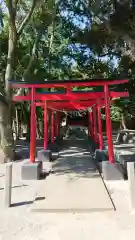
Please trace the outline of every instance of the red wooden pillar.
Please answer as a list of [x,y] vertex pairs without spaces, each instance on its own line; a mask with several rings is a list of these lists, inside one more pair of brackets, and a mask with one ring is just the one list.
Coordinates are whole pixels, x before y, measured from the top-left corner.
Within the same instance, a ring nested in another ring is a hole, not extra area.
[[104,87],[105,98],[105,102],[106,118],[106,130],[108,142],[108,148],[109,162],[111,163],[115,163],[115,158],[113,148],[112,132],[112,127],[111,118],[110,114],[111,116],[110,107],[110,102],[109,89],[107,83]]
[[60,134],[60,112],[58,110],[56,113],[56,136],[57,138]]
[[96,143],[97,141],[97,126],[96,113],[96,106],[93,106],[93,127],[94,139]]
[[31,109],[30,124],[30,162],[33,163],[35,162],[35,156],[36,140],[36,111],[35,96],[35,89],[36,88],[32,87],[31,92]]
[[88,112],[88,136],[91,136],[92,134],[92,121],[91,120],[92,112]]
[[91,137],[93,137],[93,114],[92,109],[90,113],[90,117],[91,129]]
[[92,135],[91,134],[90,119],[90,112],[88,112],[88,136]]
[[58,134],[58,111],[56,111],[56,119],[55,123],[56,121],[55,130],[55,135],[57,138]]
[[47,150],[48,144],[48,126],[47,111],[47,101],[45,101],[44,104],[44,150]]
[[51,115],[52,113],[51,118],[51,142],[54,143],[55,131],[55,126],[56,128],[54,118],[54,113],[53,111],[52,111]]
[[94,135],[93,130],[93,110],[91,108],[92,111],[90,113],[90,120],[91,128],[90,126],[91,132],[91,137],[93,138]]
[[94,134],[93,130],[94,132],[93,127],[93,106],[91,109],[90,116],[91,130],[91,138],[94,138]]
[[98,115],[98,128],[99,138],[99,142],[100,150],[104,149],[103,148],[103,140],[102,127],[101,111],[101,109],[100,105],[97,105]]
[[60,138],[61,132],[61,112],[59,112],[58,117],[59,115],[58,120],[59,118],[58,127],[58,135]]

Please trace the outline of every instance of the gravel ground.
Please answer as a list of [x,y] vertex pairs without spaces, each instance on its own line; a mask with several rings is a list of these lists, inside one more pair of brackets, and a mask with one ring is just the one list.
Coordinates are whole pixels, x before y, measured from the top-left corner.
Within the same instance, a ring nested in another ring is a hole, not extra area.
[[[129,196],[128,183],[127,181],[110,181],[106,182],[106,186],[107,186],[111,196],[114,204],[116,208],[116,211],[106,212],[99,212],[84,214],[80,214],[76,213],[70,214],[59,213],[55,214],[43,213],[36,213],[31,211],[31,207],[36,196],[37,190],[41,185],[43,180],[39,181],[22,181],[20,174],[21,164],[25,161],[13,163],[13,172],[12,195],[12,202],[13,206],[7,210],[4,206],[4,191],[5,171],[6,165],[0,165],[0,240],[46,240],[67,240],[71,239],[76,240],[112,240],[116,239],[121,240],[135,240],[135,212],[131,209]],[[27,152],[26,146],[24,146],[24,157]]]
[[126,181],[111,181],[106,183],[111,195],[117,210],[113,212],[109,212],[82,214],[72,213],[74,214],[67,214],[59,213],[57,214],[35,213],[31,211],[32,202],[35,198],[38,187],[42,184],[42,181],[22,181],[20,178],[20,168],[22,163],[13,163],[13,178],[12,199],[13,207],[5,210],[4,203],[4,191],[5,165],[0,165],[0,221],[0,240],[43,240],[45,239],[50,240],[54,239],[55,240],[59,239],[64,240],[75,239],[73,240],[83,239],[100,240],[98,239],[110,240],[115,238],[121,240],[128,240],[126,239],[134,240],[135,233],[135,229],[134,225],[135,221],[135,215],[133,211],[131,211],[129,198],[128,185]]

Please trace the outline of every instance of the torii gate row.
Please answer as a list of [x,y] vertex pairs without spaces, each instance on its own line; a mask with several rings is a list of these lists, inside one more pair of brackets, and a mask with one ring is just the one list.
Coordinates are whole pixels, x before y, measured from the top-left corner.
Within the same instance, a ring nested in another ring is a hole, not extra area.
[[[104,107],[105,105],[105,100],[101,99],[100,98],[97,102],[96,98],[95,100],[91,100],[76,102],[72,101],[62,102],[48,102],[47,104],[47,108],[52,111],[51,124],[51,142],[54,143],[55,133],[55,128],[56,130],[56,137],[59,133],[59,116],[56,117],[56,121],[54,121],[54,111],[58,111],[60,110],[65,111],[82,110],[86,110],[89,108],[93,109],[94,114],[95,112],[95,117],[93,117],[92,111],[88,111],[89,113],[89,119],[88,134],[93,138],[95,142],[99,143],[99,147],[101,151],[103,148],[103,143],[102,124],[100,108]],[[95,108],[97,108],[98,114],[98,132],[99,136],[97,136],[97,128],[96,126],[97,124]],[[36,106],[44,108],[45,103],[43,102],[38,102],[37,101]],[[116,100],[110,100],[110,104],[114,104],[112,103]],[[47,139],[48,138],[44,137],[44,142],[46,138]],[[45,147],[47,143],[44,143]],[[55,125],[56,122],[56,127]]]
[[[56,111],[60,110],[64,111],[64,110],[68,111],[75,110],[86,110],[86,108],[90,107],[96,104],[98,113],[98,128],[99,134],[97,137],[97,127],[96,114],[96,110],[93,106],[93,116],[92,113],[89,113],[89,135],[93,138],[95,142],[99,142],[99,149],[103,149],[102,125],[100,109],[101,106],[105,106],[105,100],[103,99],[97,99],[104,96],[104,93],[100,92],[94,92],[96,93],[90,92],[86,93],[88,92],[83,93],[79,92],[80,93],[75,92],[77,93],[71,93],[65,96],[66,95],[61,94],[51,93],[51,94],[47,96],[42,94],[36,94],[35,98],[39,100],[40,99],[41,100],[42,98],[42,102],[38,102],[37,101],[36,106],[42,106],[44,109],[44,130],[45,128],[44,135],[44,148],[46,151],[48,144],[48,132],[46,131],[47,127],[46,127],[48,123],[46,121],[46,107],[51,110]],[[53,144],[55,135],[55,130],[53,129],[56,129],[56,135],[58,135],[60,130],[59,124],[59,117],[56,118],[56,128],[54,124],[54,118],[53,113],[52,111],[51,137],[51,141]],[[129,96],[128,92],[113,92],[113,91],[109,93],[112,98],[125,97]],[[53,102],[55,101],[46,101],[46,106],[44,100],[47,100],[46,99],[50,100],[59,99],[59,101]],[[23,100],[30,100],[30,96],[24,96]],[[87,99],[87,101],[76,101],[80,99]],[[110,104],[114,102],[111,100]],[[60,100],[61,99],[65,100],[64,101]],[[74,98],[74,100],[70,100]]]
[[[122,93],[120,92],[115,92],[109,91],[109,85],[114,85],[118,84],[127,83],[129,80],[94,80],[93,81],[89,80],[85,80],[81,81],[82,80],[70,81],[51,81],[45,82],[41,84],[39,83],[35,83],[29,84],[29,82],[17,82],[9,81],[12,87],[17,88],[27,88],[31,89],[31,93],[26,96],[15,96],[12,101],[31,101],[31,118],[30,141],[30,161],[31,163],[35,162],[36,137],[36,101],[44,101],[44,149],[47,150],[48,138],[48,133],[47,112],[47,107],[48,101],[52,101],[52,103],[55,101],[61,101],[91,100],[89,99],[98,100],[101,98],[103,98],[105,102],[106,118],[106,130],[108,142],[108,148],[109,162],[114,164],[115,160],[113,148],[112,131],[110,113],[110,98],[127,97],[129,96],[127,92]],[[104,86],[104,92],[73,92],[71,88],[75,86],[91,87],[94,86]],[[57,88],[62,87],[67,89],[66,93],[55,93],[57,92],[49,93],[36,93],[36,88]],[[90,119],[94,120],[95,125],[94,129],[96,129],[96,121],[93,119],[96,119],[96,111],[98,108],[98,119],[101,114],[100,111],[100,107],[97,103],[97,108],[92,106],[92,113],[90,113]],[[58,117],[56,122],[58,128]],[[54,114],[52,114],[52,121],[54,117]],[[98,127],[102,128],[102,125]]]
[[[47,131],[45,130],[49,128],[47,126],[48,124],[46,118],[47,112],[46,114],[47,109],[58,111],[59,110],[65,111],[78,110],[86,110],[86,108],[90,107],[96,104],[97,109],[98,113],[98,124],[99,136],[97,136],[97,127],[96,114],[96,110],[93,106],[93,116],[91,112],[90,114],[89,112],[89,135],[93,138],[95,142],[99,142],[99,145],[100,149],[103,149],[103,145],[102,126],[101,115],[99,106],[101,107],[105,106],[105,100],[103,99],[99,99],[104,97],[104,93],[102,92],[75,92],[70,93],[66,94],[68,95],[64,95],[60,93],[41,94],[35,94],[35,99],[43,102],[36,102],[36,106],[42,106],[44,109],[44,130],[45,128],[44,135],[44,150],[46,150],[48,145],[48,129]],[[53,144],[55,135],[55,130],[53,129],[56,129],[56,135],[58,135],[60,131],[59,122],[59,114],[56,120],[56,128],[54,124],[54,118],[53,113],[52,111],[51,137],[51,141]],[[111,91],[110,94],[111,98],[125,97],[129,96],[128,92],[117,92]],[[29,101],[31,98],[30,94],[26,96],[20,96],[14,97],[14,100],[24,100]],[[30,159],[33,159],[33,156],[31,152]],[[111,100],[110,104],[114,102]],[[82,100],[78,101],[80,100],[78,99],[84,99]],[[56,101],[52,101],[52,100],[52,99]],[[72,101],[70,100],[73,99]],[[44,101],[47,100],[49,101]]]

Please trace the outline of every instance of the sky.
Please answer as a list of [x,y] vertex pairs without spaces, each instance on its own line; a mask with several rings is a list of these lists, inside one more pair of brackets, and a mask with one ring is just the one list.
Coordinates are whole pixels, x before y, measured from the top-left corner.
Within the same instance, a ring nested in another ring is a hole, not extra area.
[[[81,30],[84,31],[82,30],[90,29],[91,24],[89,18],[85,16],[74,15],[73,11],[69,11],[65,10],[62,13],[61,11],[61,15],[67,19],[71,19],[69,20],[77,27]],[[109,61],[108,56],[100,57],[101,58],[95,56],[95,58],[97,58],[102,61],[105,62]],[[118,59],[115,57],[113,57],[112,62],[114,66],[114,68],[116,68],[118,64]],[[87,54],[90,55],[92,54],[92,52],[88,47],[87,49]],[[76,44],[79,50],[80,44]],[[71,48],[72,50],[72,46],[68,46]]]
[[6,4],[5,6],[5,1],[4,0],[0,0],[0,6],[4,12],[7,11]]
[[[61,12],[61,15],[67,19],[68,19],[78,28],[83,31],[83,30],[88,29],[90,29],[90,22],[89,18],[83,15],[80,16],[79,14],[74,14],[74,12],[69,10],[66,10],[65,8],[65,10]],[[4,0],[0,0],[0,6],[2,10],[2,11],[6,12],[7,10],[7,9],[5,5]],[[118,63],[118,59],[116,58],[115,57],[112,61],[114,65],[114,67],[117,67]],[[2,13],[0,10],[0,25],[1,25],[0,27],[2,30],[3,24],[1,16],[1,12]],[[106,62],[108,61],[108,57],[106,56],[99,59],[103,60],[102,61]],[[92,53],[90,49],[88,48],[87,47],[86,54],[91,55]],[[79,51],[80,45],[81,44],[76,44],[76,46],[78,49]],[[72,49],[72,46],[71,45],[67,46]],[[73,60],[73,64],[75,64],[74,62]]]
[[64,10],[66,11],[62,11],[61,14],[61,15],[67,19],[71,19],[70,20],[75,26],[80,28],[82,30],[86,29],[86,25],[87,27],[89,26],[90,28],[90,23],[88,18],[87,17],[82,15],[80,16],[76,14],[76,15],[72,12],[74,11],[70,11]]

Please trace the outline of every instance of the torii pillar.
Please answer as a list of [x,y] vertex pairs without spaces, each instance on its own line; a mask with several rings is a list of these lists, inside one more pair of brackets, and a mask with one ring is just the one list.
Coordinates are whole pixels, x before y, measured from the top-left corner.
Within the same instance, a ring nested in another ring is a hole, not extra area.
[[30,123],[30,163],[34,163],[35,161],[35,157],[36,141],[36,110],[35,97],[36,91],[35,93],[35,89],[36,88],[32,87],[31,92],[31,108]]
[[102,126],[101,112],[101,108],[100,105],[97,105],[98,117],[98,127],[99,141],[99,149],[102,150],[103,148],[103,139]]
[[109,162],[111,163],[115,163],[115,159],[113,147],[112,132],[111,114],[110,109],[110,103],[109,88],[107,84],[106,83],[104,87],[105,99],[105,104],[106,120],[106,131],[108,142],[108,150]]
[[96,144],[97,142],[97,117],[96,110],[96,106],[93,106],[93,129],[94,135],[93,133],[94,136],[94,140]]
[[46,152],[48,145],[48,121],[47,106],[47,101],[45,101],[44,104],[44,149]]
[[[30,118],[30,161],[23,164],[21,168],[21,176],[22,180],[39,180],[42,172],[42,161],[35,161],[36,149],[36,104],[35,99],[36,91],[34,87],[32,87],[31,90],[31,104],[30,109],[31,113]],[[39,155],[41,155],[40,153]]]
[[92,108],[91,111],[88,112],[88,121],[89,119],[88,124],[89,124],[88,127],[88,135],[91,137],[93,137],[93,123],[92,112]]
[[52,109],[51,115],[52,113],[51,118],[51,143],[54,143],[55,131],[55,126],[54,117],[54,113]]
[[112,131],[111,115],[110,108],[110,103],[109,88],[107,84],[104,87],[105,98],[105,102],[106,118],[106,131],[108,142],[108,152],[109,162],[107,161],[103,161],[102,164],[102,174],[104,179],[107,180],[119,180],[123,179],[123,175],[121,171],[121,169],[119,163],[115,162],[114,150],[113,149]]

